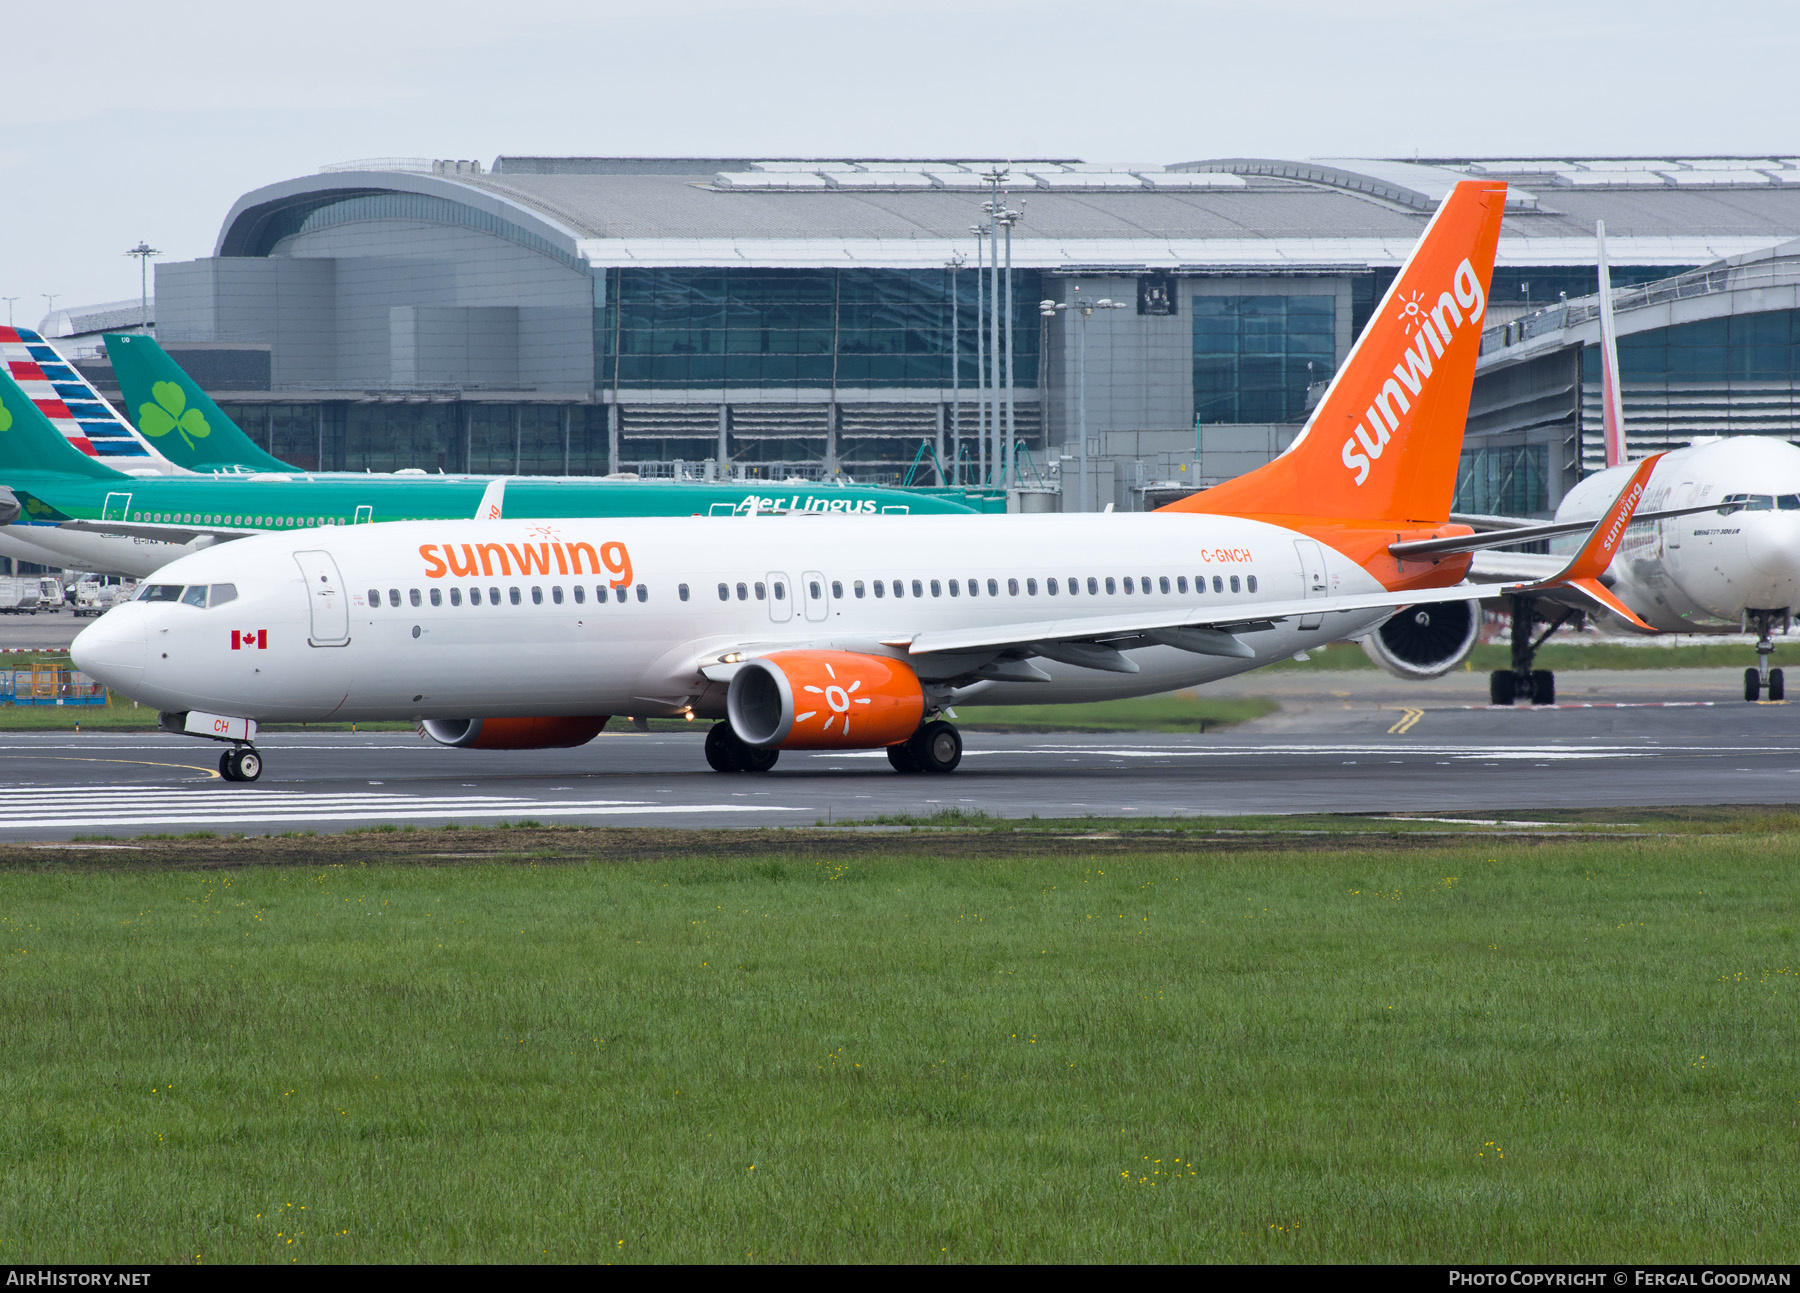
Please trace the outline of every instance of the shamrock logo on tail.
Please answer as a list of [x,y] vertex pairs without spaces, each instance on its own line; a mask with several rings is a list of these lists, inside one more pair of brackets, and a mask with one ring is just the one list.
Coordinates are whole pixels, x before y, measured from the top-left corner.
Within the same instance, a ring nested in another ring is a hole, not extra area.
[[10,430],[14,422],[14,418],[10,410],[5,407],[4,404],[0,404],[0,432],[4,432]]
[[189,448],[194,448],[194,441],[208,437],[211,430],[199,409],[187,409],[185,393],[177,383],[163,381],[152,385],[153,402],[140,405],[140,430],[152,437],[160,437],[176,430]]

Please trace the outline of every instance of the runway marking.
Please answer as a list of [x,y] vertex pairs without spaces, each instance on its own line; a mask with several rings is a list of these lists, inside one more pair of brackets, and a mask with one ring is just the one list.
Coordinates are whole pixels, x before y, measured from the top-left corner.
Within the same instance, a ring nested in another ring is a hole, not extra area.
[[1425,710],[1403,706],[1403,717],[1391,726],[1388,730],[1388,734],[1405,735],[1424,717]]
[[332,793],[245,788],[72,788],[35,786],[10,789],[0,810],[0,831],[130,826],[139,827],[193,826],[235,823],[308,823],[500,817],[600,817],[710,813],[792,813],[812,810],[779,805],[663,804],[635,800],[545,801],[510,796],[432,796],[359,792]]

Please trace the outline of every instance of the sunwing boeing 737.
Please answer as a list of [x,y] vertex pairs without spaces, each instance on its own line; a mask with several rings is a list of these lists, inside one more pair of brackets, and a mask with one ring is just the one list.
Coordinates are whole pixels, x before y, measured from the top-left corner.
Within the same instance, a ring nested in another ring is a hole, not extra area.
[[[1145,515],[865,518],[823,528],[816,522],[645,520],[395,524],[261,537],[180,559],[75,640],[78,668],[162,712],[167,729],[226,742],[221,774],[254,781],[263,764],[252,743],[257,721],[411,718],[440,743],[468,748],[552,748],[583,744],[614,714],[716,718],[705,751],[717,771],[764,771],[788,748],[884,748],[897,770],[950,772],[962,756],[952,705],[1096,700],[1197,685],[1370,629],[1401,607],[1432,607],[1516,590],[1460,584],[1467,556],[1396,557],[1392,544],[1469,533],[1446,523],[1505,194],[1504,185],[1472,180],[1448,196],[1299,439],[1274,463],[1174,509]],[[1610,558],[1642,490],[1636,478],[1557,581],[1589,585]]]

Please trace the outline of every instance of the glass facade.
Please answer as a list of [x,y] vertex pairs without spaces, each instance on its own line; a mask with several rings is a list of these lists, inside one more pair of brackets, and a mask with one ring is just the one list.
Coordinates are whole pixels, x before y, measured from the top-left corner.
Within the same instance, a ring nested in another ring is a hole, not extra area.
[[1252,296],[1193,296],[1193,402],[1197,424],[1291,422],[1303,419],[1308,383],[1327,380],[1334,370],[1334,295],[1260,295]]
[[1465,451],[1461,457],[1452,510],[1458,512],[1518,516],[1548,511],[1548,492],[1549,446],[1544,443],[1520,446],[1483,448]]
[[281,460],[304,470],[390,472],[402,469],[488,474],[601,475],[612,469],[607,459],[606,409],[588,404],[435,402],[279,404],[219,402],[222,409],[257,443]]
[[[818,388],[949,388],[952,382],[952,290],[956,292],[963,386],[976,384],[977,274],[939,270],[720,269],[609,269],[595,314],[596,385],[629,389]],[[1036,271],[1014,270],[1014,373],[1017,386],[1037,383],[1041,277]]]
[[[1792,382],[1800,375],[1800,311],[1788,310],[1734,316],[1648,330],[1619,337],[1620,380],[1630,383],[1669,383]],[[1599,383],[1599,351],[1590,345],[1583,352],[1584,382]]]
[[[1571,299],[1595,295],[1598,290],[1597,266],[1593,264],[1569,266],[1496,267],[1491,278],[1489,300],[1497,305],[1552,305],[1564,294]],[[1686,272],[1689,267],[1656,267],[1612,265],[1608,273],[1615,290],[1660,280]]]

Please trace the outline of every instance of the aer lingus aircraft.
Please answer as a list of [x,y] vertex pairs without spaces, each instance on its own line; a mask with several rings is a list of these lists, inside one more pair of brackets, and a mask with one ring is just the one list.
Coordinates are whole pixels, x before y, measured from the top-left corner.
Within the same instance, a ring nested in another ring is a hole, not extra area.
[[[1645,633],[1724,634],[1755,631],[1758,664],[1744,670],[1744,699],[1784,700],[1784,671],[1768,667],[1776,630],[1785,633],[1800,599],[1800,448],[1784,439],[1761,435],[1706,439],[1662,455],[1648,481],[1644,505],[1601,581],[1617,604],[1609,606],[1570,588],[1514,593],[1505,604],[1512,618],[1512,666],[1490,676],[1490,700],[1502,706],[1523,698],[1542,705],[1555,700],[1554,672],[1534,669],[1535,650],[1557,629],[1590,616],[1616,629]],[[1503,517],[1456,516],[1490,533],[1475,542],[1426,541],[1410,550],[1418,554],[1508,545],[1549,537],[1553,549],[1591,526],[1637,466],[1627,463],[1616,334],[1602,223],[1597,225],[1602,419],[1607,467],[1576,484],[1562,499],[1550,524]],[[1567,556],[1489,551],[1474,556],[1470,577],[1492,582],[1541,579],[1561,566]],[[1403,676],[1429,677],[1458,663],[1467,649],[1429,651],[1410,661],[1382,639],[1398,632],[1386,626],[1367,645]]]
[[[953,704],[1100,700],[1193,686],[1367,631],[1402,607],[1428,608],[1516,590],[1459,585],[1467,557],[1395,557],[1391,545],[1469,531],[1446,524],[1505,194],[1504,185],[1472,180],[1448,196],[1298,441],[1271,465],[1173,509],[1151,514],[862,518],[835,525],[757,519],[403,523],[261,537],[182,558],[75,639],[76,665],[115,689],[162,711],[165,729],[226,742],[221,774],[254,781],[263,764],[253,744],[257,721],[410,718],[439,743],[468,748],[551,748],[583,744],[614,714],[717,718],[705,748],[717,771],[767,770],[785,748],[884,748],[897,770],[950,772],[962,757]],[[1588,585],[1609,560],[1642,490],[1636,477],[1569,566],[1538,586]]]
[[843,516],[865,513],[968,514],[975,510],[951,498],[864,486],[598,480],[585,478],[322,474],[259,471],[246,475],[125,476],[80,449],[10,375],[0,372],[0,556],[139,579],[186,553],[264,532],[277,533],[387,520],[726,515],[749,510]]

